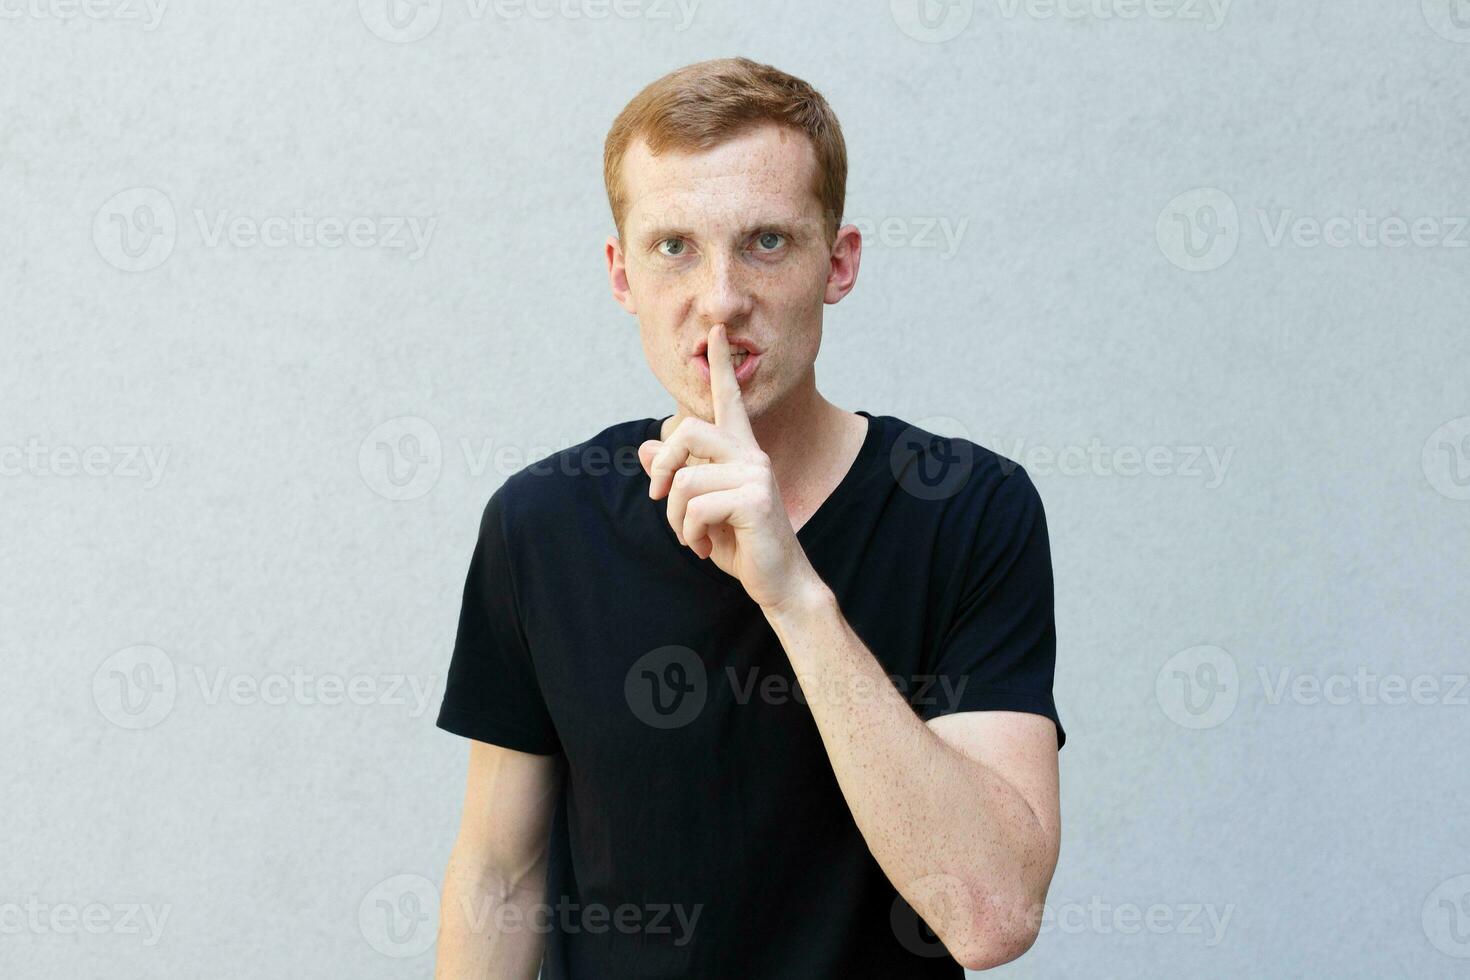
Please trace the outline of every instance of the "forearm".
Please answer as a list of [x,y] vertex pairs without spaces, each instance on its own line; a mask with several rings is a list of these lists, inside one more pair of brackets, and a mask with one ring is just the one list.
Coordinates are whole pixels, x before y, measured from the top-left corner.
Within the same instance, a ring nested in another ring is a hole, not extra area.
[[[1028,942],[1035,931],[1029,922],[1043,901],[1050,874],[1045,833],[1027,800],[1007,781],[946,743],[920,719],[843,616],[830,589],[815,584],[798,599],[766,615],[789,657],[804,698],[813,714],[840,788],[856,823],[877,862],[899,891],[954,952],[967,947],[971,958],[1001,961],[1025,951],[998,948]],[[977,945],[995,953],[975,954]]]
[[449,860],[442,888],[435,979],[440,980],[485,980],[537,980],[545,947],[546,916],[545,895],[546,856],[544,852],[533,865],[511,875],[498,874],[482,857],[468,855],[457,845]]

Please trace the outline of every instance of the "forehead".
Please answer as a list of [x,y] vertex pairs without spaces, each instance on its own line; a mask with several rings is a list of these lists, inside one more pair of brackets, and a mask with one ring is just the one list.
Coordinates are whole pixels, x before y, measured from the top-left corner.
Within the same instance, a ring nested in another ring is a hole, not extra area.
[[820,211],[820,204],[814,192],[816,167],[815,151],[803,133],[770,123],[751,130],[708,150],[685,152],[668,151],[655,157],[641,138],[630,145],[624,157],[622,175],[628,201],[627,222],[630,228],[682,222],[718,225],[747,221],[753,218],[794,221]]

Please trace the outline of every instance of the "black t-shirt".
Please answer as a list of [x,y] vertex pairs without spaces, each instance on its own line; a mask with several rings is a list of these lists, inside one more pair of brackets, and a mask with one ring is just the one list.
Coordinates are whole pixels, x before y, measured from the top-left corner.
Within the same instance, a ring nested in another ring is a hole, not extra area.
[[[903,901],[872,856],[856,827],[784,651],[763,615],[736,580],[677,542],[663,500],[651,501],[636,447],[660,434],[661,418],[618,424],[511,476],[487,502],[469,572],[438,726],[466,737],[531,753],[564,753],[561,790],[551,829],[546,903],[532,927],[548,933],[544,980],[963,977],[963,971]],[[812,565],[836,595],[845,618],[924,720],[957,711],[1000,709],[1042,714],[1055,722],[1059,749],[1066,739],[1052,697],[1055,645],[1052,572],[1042,500],[1022,467],[970,441],[938,437],[892,417],[859,412],[870,421],[867,436],[849,472],[797,535]]]

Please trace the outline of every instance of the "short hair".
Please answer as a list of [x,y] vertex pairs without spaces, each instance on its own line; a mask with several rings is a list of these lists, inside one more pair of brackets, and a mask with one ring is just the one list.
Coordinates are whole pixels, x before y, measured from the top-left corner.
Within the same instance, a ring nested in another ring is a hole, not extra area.
[[806,82],[776,68],[741,57],[702,61],[674,70],[646,86],[624,107],[609,130],[604,147],[604,181],[618,237],[623,239],[623,224],[628,203],[621,179],[622,161],[627,150],[639,137],[647,142],[651,154],[708,150],[765,123],[777,123],[805,134],[815,152],[816,165],[813,191],[822,208],[828,247],[834,242],[844,206],[847,164],[845,144],[839,122],[824,97]]

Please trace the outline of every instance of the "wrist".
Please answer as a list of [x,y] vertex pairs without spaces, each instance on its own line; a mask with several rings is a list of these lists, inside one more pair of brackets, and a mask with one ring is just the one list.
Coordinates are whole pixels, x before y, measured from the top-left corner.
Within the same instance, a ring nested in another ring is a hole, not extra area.
[[780,599],[761,607],[768,620],[779,634],[782,626],[791,625],[837,608],[836,596],[817,573],[812,568],[796,582]]

